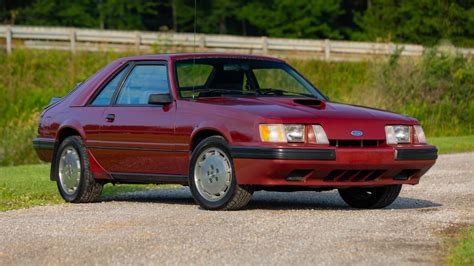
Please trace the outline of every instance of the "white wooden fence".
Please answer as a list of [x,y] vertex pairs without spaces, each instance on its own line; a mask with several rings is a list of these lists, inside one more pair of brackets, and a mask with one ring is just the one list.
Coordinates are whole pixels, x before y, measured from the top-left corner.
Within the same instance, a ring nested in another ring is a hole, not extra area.
[[[421,45],[405,44],[360,42],[324,40],[294,39],[259,37],[248,37],[225,35],[181,33],[171,33],[128,31],[121,31],[52,27],[37,27],[0,25],[0,45],[9,53],[15,48],[50,49],[57,49],[74,51],[88,51],[111,50],[117,51],[134,50],[141,53],[146,52],[188,52],[192,51],[209,52],[234,52],[271,55],[285,57],[315,58],[329,60],[362,60],[377,56],[393,54],[397,49],[402,49],[401,56],[420,56],[425,48]],[[453,52],[461,53],[469,57],[474,57],[474,49],[452,48]]]

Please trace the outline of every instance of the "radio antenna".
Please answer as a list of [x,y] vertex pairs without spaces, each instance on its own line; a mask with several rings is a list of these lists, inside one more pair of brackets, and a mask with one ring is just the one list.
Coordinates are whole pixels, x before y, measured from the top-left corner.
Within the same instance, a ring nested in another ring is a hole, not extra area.
[[[196,40],[197,22],[197,0],[194,0],[194,25],[193,44],[193,64],[191,72],[192,75],[196,74],[192,72],[194,72],[195,65],[196,47]],[[193,79],[192,94],[192,98],[194,101],[195,95],[195,84],[196,78],[194,75]]]

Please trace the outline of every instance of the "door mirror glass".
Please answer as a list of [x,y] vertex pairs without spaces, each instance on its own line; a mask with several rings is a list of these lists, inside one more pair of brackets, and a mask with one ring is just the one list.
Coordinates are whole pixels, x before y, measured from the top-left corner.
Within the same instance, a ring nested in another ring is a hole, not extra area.
[[162,93],[164,94],[151,94],[149,97],[148,104],[157,105],[164,105],[169,104],[172,102],[170,94],[166,93]]

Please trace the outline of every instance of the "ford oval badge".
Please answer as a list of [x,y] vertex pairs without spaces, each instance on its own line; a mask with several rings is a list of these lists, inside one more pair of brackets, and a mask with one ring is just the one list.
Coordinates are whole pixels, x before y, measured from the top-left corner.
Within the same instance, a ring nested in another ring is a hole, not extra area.
[[357,136],[358,137],[363,135],[363,132],[358,130],[354,130],[352,131],[351,132],[352,137],[353,136]]

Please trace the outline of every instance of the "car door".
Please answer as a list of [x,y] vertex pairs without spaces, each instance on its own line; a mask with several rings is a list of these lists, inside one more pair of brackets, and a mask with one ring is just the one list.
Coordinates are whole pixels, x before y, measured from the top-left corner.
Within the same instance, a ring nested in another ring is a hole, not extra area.
[[97,149],[102,146],[100,130],[103,125],[103,115],[106,109],[112,102],[113,96],[115,92],[128,72],[130,66],[126,65],[111,75],[105,83],[97,91],[95,96],[93,96],[91,101],[85,107],[75,108],[78,112],[77,113],[80,117],[85,132],[87,136],[85,143],[90,152],[96,157],[101,155],[102,149]]
[[163,62],[135,62],[130,64],[128,73],[115,93],[111,105],[105,109],[100,133],[101,145],[97,148],[101,150],[95,153],[98,160],[105,169],[114,175],[127,174],[177,174],[175,158],[179,153],[175,151],[174,134],[174,121],[176,113],[175,103],[160,105],[149,105],[148,101],[151,94],[170,93],[167,65]]

